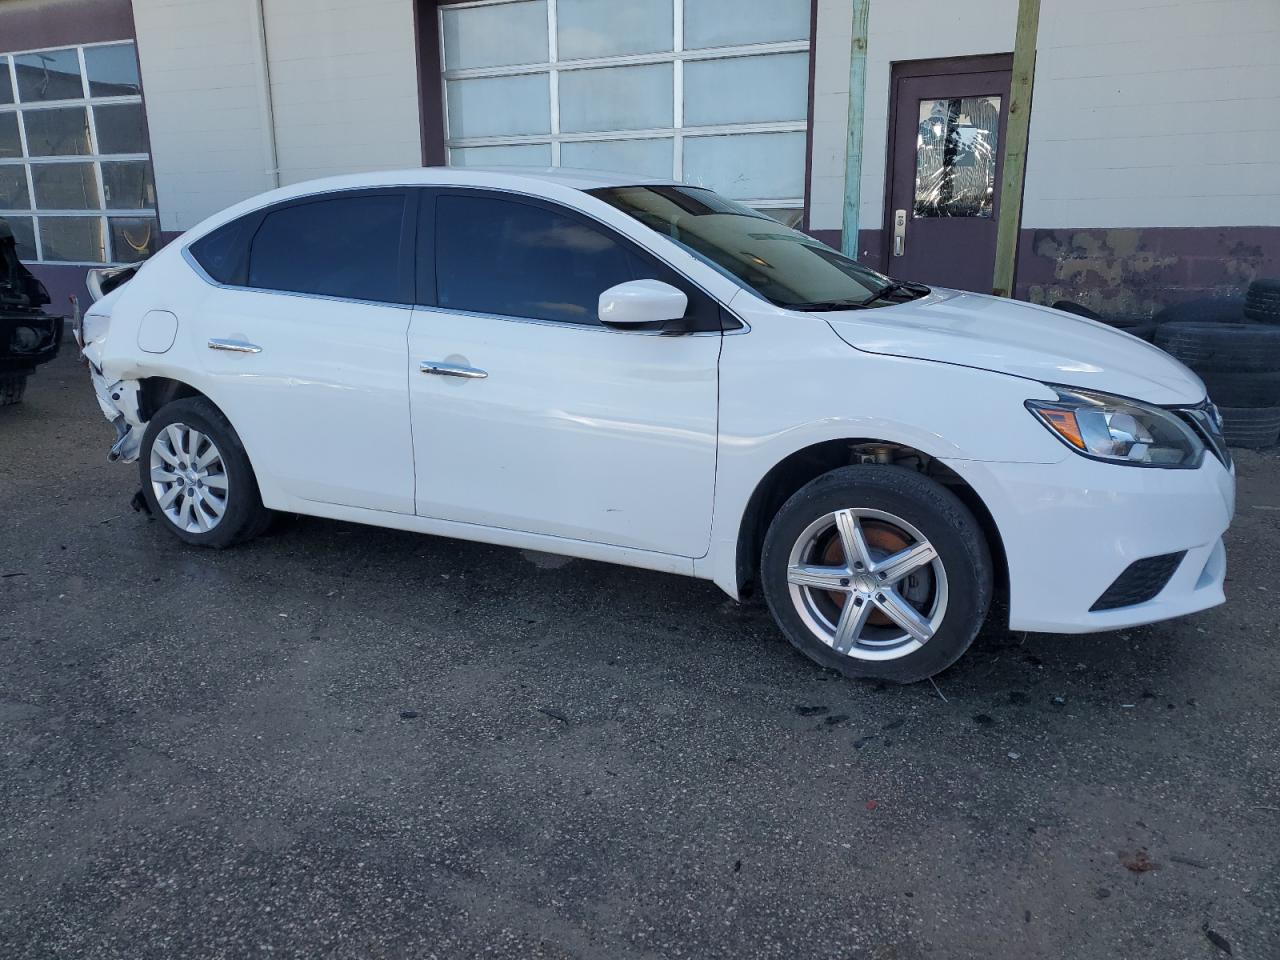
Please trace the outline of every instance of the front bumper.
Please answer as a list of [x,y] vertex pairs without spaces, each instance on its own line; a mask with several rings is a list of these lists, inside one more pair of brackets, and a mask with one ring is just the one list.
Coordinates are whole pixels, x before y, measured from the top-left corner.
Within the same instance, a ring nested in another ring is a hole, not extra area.
[[[1101,463],[1074,456],[1054,465],[953,461],[948,464],[971,484],[992,513],[1001,535],[1009,569],[1010,630],[1075,633],[1120,629],[1188,614],[1223,603],[1226,563],[1223,536],[1235,511],[1235,472],[1208,453],[1197,470],[1146,469]],[[1165,585],[1148,601],[1110,609],[1090,610],[1111,584],[1136,560],[1184,551],[1185,555]]]

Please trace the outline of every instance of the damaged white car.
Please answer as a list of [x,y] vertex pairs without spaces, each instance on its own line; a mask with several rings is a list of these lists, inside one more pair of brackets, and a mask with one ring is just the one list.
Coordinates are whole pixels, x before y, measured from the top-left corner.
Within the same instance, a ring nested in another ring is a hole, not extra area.
[[710,579],[735,599],[758,587],[790,642],[816,662],[851,675],[913,681],[947,668],[974,640],[997,590],[1007,595],[1009,628],[1066,633],[1113,629],[1191,613],[1224,601],[1224,534],[1234,510],[1234,474],[1215,409],[1194,374],[1154,347],[1092,321],[1032,305],[891,280],[756,212],[699,187],[572,171],[518,172],[429,169],[303,183],[250,200],[209,219],[160,251],[131,278],[96,275],[93,282],[122,283],[91,306],[78,331],[104,414],[117,426],[111,459],[138,461],[144,499],[166,528],[188,543],[222,548],[262,531],[273,509],[546,551]]

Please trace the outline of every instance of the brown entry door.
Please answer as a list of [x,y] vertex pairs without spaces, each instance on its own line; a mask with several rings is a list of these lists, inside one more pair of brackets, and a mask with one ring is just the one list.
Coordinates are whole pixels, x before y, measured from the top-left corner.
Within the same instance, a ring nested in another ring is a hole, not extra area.
[[887,216],[886,272],[895,278],[986,293],[992,288],[1005,121],[1009,94],[1011,57],[999,56],[957,60],[895,64],[890,121],[891,169]]

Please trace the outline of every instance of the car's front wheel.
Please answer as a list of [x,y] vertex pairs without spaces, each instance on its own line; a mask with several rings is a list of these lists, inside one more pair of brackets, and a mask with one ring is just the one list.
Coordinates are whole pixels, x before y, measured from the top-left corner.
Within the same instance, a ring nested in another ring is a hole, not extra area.
[[987,615],[994,580],[990,555],[982,530],[968,508],[944,486],[916,472],[897,467],[860,465],[838,468],[812,481],[791,497],[776,514],[767,533],[761,567],[764,595],[777,622],[793,645],[814,661],[850,676],[910,682],[930,677],[953,663],[970,645]]
[[164,406],[149,422],[141,446],[139,465],[143,494],[154,516],[160,519],[171,532],[188,543],[219,548],[253,537],[264,531],[271,514],[263,507],[251,465],[238,435],[217,407],[203,397],[178,400]]

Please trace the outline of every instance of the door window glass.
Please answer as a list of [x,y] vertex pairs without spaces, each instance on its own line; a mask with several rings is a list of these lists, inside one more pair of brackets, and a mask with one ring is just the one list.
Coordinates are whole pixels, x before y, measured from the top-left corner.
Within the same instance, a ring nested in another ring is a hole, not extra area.
[[993,211],[1001,97],[996,96],[920,100],[916,155],[916,177],[913,216],[917,218],[962,217],[991,218]]
[[436,267],[438,304],[441,308],[582,324],[597,324],[598,297],[608,287],[633,279],[627,252],[615,238],[576,219],[534,205],[484,197],[441,195],[436,202]]
[[252,242],[247,283],[249,287],[384,302],[405,302],[400,290],[400,240],[404,198],[397,193],[320,200],[281,208],[267,214]]

